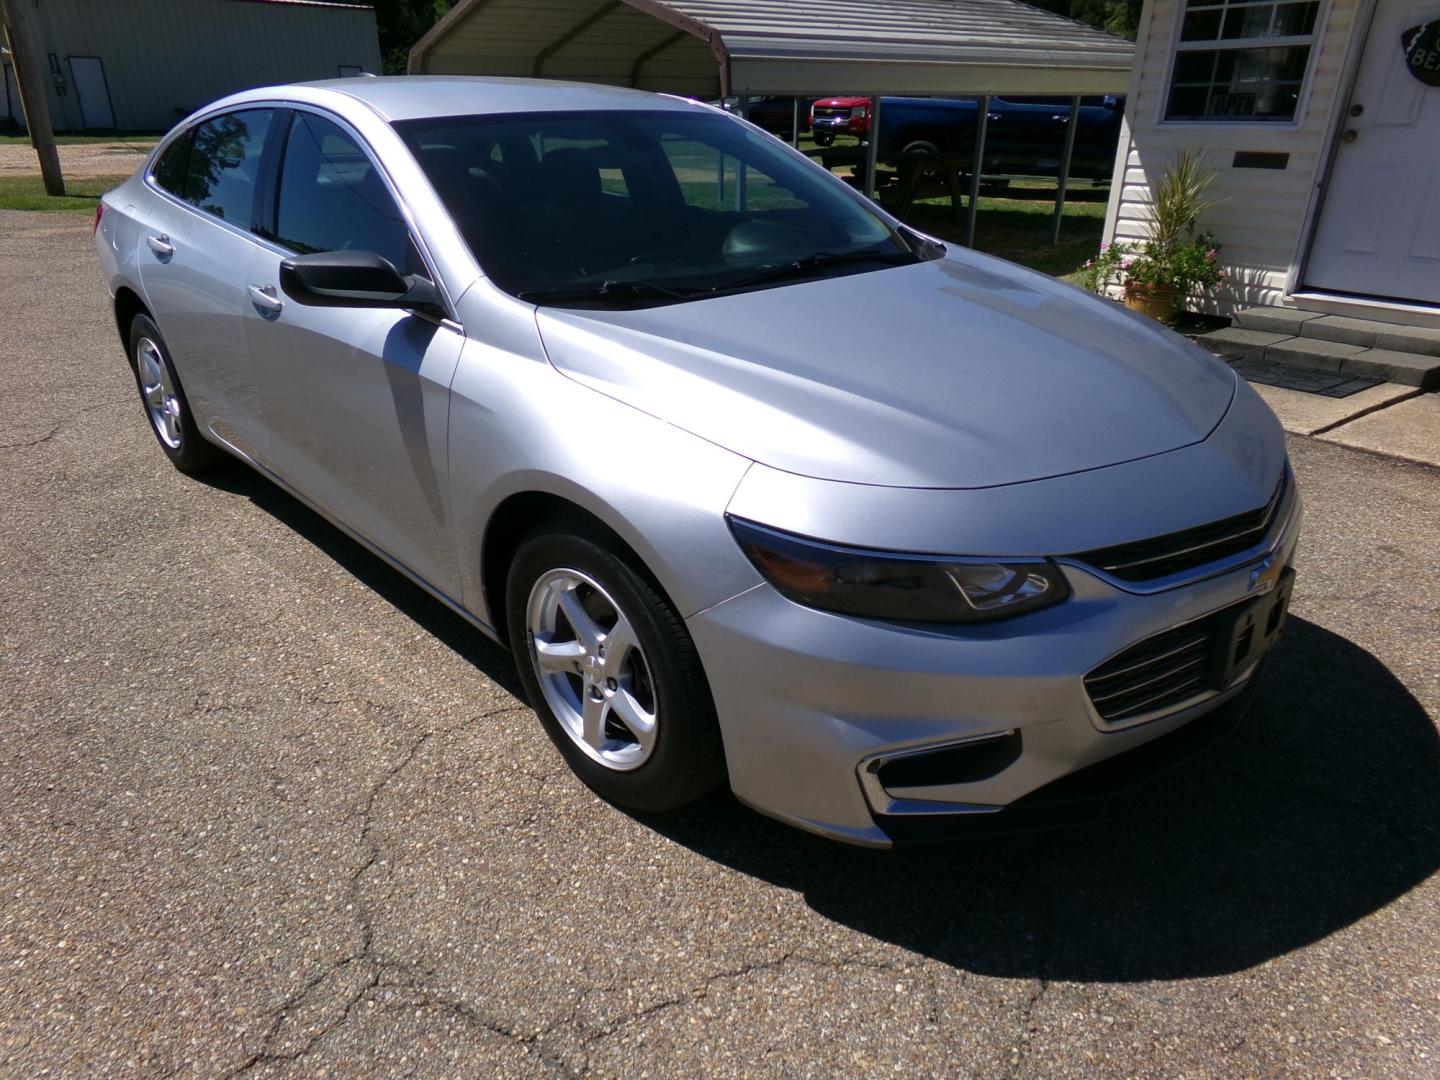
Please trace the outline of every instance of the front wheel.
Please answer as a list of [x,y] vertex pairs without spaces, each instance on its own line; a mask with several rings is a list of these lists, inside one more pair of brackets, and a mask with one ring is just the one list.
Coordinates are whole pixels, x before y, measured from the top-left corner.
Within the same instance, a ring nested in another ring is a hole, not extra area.
[[509,636],[527,693],[546,731],[573,771],[602,798],[631,809],[651,812],[677,809],[710,791],[724,780],[723,751],[713,705],[693,641],[681,620],[658,590],[622,554],[620,545],[598,528],[576,522],[551,524],[532,533],[518,549],[509,574],[506,599]]
[[828,147],[832,145],[834,141],[834,135],[831,133],[824,133],[816,132],[813,136],[815,144],[819,147]]

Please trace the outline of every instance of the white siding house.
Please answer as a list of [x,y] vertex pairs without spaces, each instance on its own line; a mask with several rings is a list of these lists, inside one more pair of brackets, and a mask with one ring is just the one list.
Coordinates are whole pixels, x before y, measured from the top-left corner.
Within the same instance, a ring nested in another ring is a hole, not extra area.
[[[14,0],[33,5],[30,25],[41,64],[47,67],[52,122],[57,130],[166,130],[190,111],[229,93],[259,85],[329,78],[363,72],[380,74],[380,57],[374,9],[318,0]],[[0,97],[0,122],[24,123],[13,74],[6,62]]]
[[1151,186],[1180,149],[1200,150],[1218,176],[1212,193],[1224,201],[1201,219],[1219,240],[1232,281],[1208,303],[1222,315],[1250,305],[1278,305],[1421,324],[1440,323],[1440,81],[1440,56],[1429,51],[1440,16],[1440,0],[1146,0],[1106,223],[1105,240],[1143,239]]

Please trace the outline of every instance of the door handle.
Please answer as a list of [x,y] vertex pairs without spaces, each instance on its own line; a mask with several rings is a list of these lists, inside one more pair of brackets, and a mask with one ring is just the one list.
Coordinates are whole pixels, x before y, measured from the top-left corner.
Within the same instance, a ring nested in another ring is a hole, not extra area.
[[1069,114],[1053,114],[1051,118],[1055,121],[1069,122]]
[[155,255],[162,259],[168,259],[174,255],[175,249],[165,234],[146,236],[147,244]]
[[285,304],[277,297],[274,285],[262,287],[252,285],[247,288],[252,303],[263,316],[277,316]]
[[987,115],[987,119],[992,122],[1001,120],[1001,114],[993,112],[989,112]]

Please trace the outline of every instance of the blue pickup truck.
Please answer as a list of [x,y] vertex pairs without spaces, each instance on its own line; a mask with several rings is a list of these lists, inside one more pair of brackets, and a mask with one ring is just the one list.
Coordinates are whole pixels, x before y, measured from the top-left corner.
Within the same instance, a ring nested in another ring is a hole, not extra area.
[[[991,97],[988,109],[984,174],[1058,175],[1072,103],[1069,97]],[[973,153],[978,117],[978,100],[901,97],[881,98],[878,158],[883,163],[943,155],[967,156]],[[1103,181],[1111,176],[1123,109],[1123,98],[1082,96],[1070,176]],[[817,144],[828,145],[839,132],[866,138],[870,131],[869,98],[819,98],[812,107],[812,128]]]

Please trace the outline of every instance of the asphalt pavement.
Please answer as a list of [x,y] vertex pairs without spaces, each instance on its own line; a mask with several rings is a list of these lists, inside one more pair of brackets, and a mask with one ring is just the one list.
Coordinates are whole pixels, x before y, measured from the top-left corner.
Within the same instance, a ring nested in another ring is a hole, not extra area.
[[897,853],[852,850],[805,836],[716,797],[674,819],[638,819],[599,802],[570,776],[522,701],[509,657],[305,508],[239,466],[203,483],[171,470],[147,431],[79,216],[0,213],[0,1075],[773,1076],[1437,1076],[1440,1060],[1440,470],[1297,436],[1290,445],[1308,509],[1292,618],[1244,729],[1156,783],[1117,799],[1102,822],[1081,829]]

